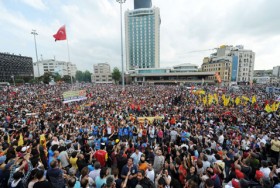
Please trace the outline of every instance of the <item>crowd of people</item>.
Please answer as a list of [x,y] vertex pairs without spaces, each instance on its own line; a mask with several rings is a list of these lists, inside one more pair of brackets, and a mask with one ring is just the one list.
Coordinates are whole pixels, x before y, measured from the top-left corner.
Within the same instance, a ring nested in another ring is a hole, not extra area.
[[[151,85],[142,86],[128,85],[123,91],[121,86],[109,85],[77,84],[74,89],[85,90],[87,94],[87,100],[64,103],[62,96],[63,92],[71,90],[72,86],[65,84],[51,86],[47,85],[31,85],[2,87],[0,91],[0,140],[0,187],[23,188],[41,188],[50,187],[57,188],[100,187],[113,188],[155,188],[219,188],[224,187],[245,188],[249,187],[262,188],[280,187],[279,153],[280,149],[280,109],[275,95],[266,92],[265,86],[242,86],[237,91],[226,87],[206,86],[189,87],[183,86]],[[205,102],[204,98],[209,94],[216,97],[209,102]],[[275,106],[273,110],[266,110],[266,104]],[[241,97],[241,102],[236,103],[235,97]],[[224,105],[225,97],[230,100]]]

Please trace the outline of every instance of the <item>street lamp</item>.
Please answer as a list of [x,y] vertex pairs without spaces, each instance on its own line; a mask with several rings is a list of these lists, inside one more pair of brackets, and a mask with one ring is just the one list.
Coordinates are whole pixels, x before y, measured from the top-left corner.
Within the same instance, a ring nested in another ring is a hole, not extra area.
[[120,2],[120,19],[121,35],[121,57],[122,73],[122,86],[123,90],[125,90],[124,79],[124,70],[123,55],[123,41],[122,26],[122,4],[125,3],[126,0],[116,0],[119,4]]
[[[35,49],[37,63],[38,75],[39,78],[40,76],[39,68],[38,59],[37,47],[36,40],[36,35],[38,35],[38,32],[37,34],[36,30],[33,29],[31,33],[34,37]],[[34,79],[35,77],[35,72],[34,74]]]

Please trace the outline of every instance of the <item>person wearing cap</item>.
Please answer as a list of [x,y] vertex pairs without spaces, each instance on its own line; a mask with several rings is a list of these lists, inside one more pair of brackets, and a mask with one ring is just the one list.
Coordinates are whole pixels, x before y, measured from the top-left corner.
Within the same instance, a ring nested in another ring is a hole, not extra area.
[[101,143],[101,149],[96,151],[94,154],[94,158],[98,161],[100,162],[101,167],[105,167],[106,165],[106,163],[108,159],[108,154],[106,150],[104,149],[106,148],[105,143]]

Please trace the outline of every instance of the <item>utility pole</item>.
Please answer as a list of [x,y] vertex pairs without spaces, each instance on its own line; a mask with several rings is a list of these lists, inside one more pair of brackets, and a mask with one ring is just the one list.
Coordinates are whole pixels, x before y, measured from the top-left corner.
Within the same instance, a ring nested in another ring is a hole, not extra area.
[[126,0],[116,0],[119,4],[120,2],[120,19],[121,35],[121,57],[122,73],[122,87],[123,91],[125,90],[124,77],[124,69],[123,54],[123,36],[122,31],[123,33],[122,24],[122,4],[125,3]]

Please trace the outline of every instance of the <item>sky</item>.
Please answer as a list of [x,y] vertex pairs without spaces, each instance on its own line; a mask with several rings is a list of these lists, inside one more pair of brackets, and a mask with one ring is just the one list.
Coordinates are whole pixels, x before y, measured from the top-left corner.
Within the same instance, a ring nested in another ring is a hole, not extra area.
[[[213,49],[223,45],[244,45],[245,49],[251,49],[256,53],[255,64],[255,70],[263,69],[267,70],[280,65],[280,0],[274,0],[202,0],[152,0],[153,5],[160,8],[161,21],[160,32],[160,67],[170,67],[183,63],[191,63],[201,66],[203,58],[213,53]],[[36,37],[38,54],[38,59],[54,59],[68,62],[67,41],[59,41],[55,42],[53,36],[61,26],[65,23],[70,53],[70,61],[76,64],[78,69],[83,71],[88,70],[92,73],[94,64],[107,62],[113,67],[121,68],[120,5],[114,0],[0,0],[0,52],[7,52],[32,57],[35,62],[36,58],[32,29],[36,30],[38,34]],[[133,0],[127,0],[123,5],[123,11],[133,10]],[[125,50],[124,46],[124,65],[125,63]]]

